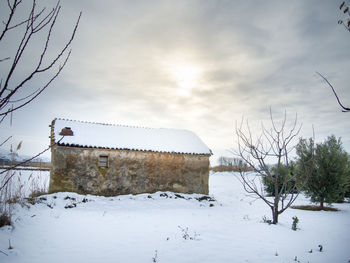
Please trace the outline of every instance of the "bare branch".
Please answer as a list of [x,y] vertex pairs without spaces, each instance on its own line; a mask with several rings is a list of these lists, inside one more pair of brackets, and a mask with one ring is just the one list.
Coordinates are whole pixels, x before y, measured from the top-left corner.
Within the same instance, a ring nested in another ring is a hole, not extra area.
[[60,66],[57,72],[35,95],[28,100],[22,104],[13,108],[11,108],[5,112],[1,113],[0,112],[0,116],[7,116],[8,114],[13,112],[23,107],[31,102],[41,94],[53,81],[61,72],[66,64],[69,58],[71,52],[69,52],[62,66]]
[[9,136],[8,138],[3,141],[0,145],[0,147],[4,145],[4,144],[12,138],[12,136]]
[[341,107],[343,109],[342,112],[349,112],[350,110],[350,108],[343,106],[334,88],[328,80],[323,75],[318,72],[316,72],[322,79],[323,77],[324,82],[325,80],[326,82],[331,88],[336,98],[338,103]]
[[[47,11],[45,7],[38,10],[36,0],[32,0],[32,5],[28,7],[27,13],[23,18],[18,17],[19,7],[23,3],[22,0],[7,0],[8,14],[0,33],[0,42],[6,38],[8,32],[12,30],[18,31],[18,41],[14,49],[14,53],[0,59],[0,63],[3,62],[7,63],[8,69],[0,79],[0,125],[7,116],[11,116],[12,121],[13,112],[27,105],[37,98],[60,74],[66,65],[71,53],[70,47],[77,31],[82,13],[79,14],[70,36],[62,48],[60,48],[52,58],[48,57],[50,43],[54,28],[59,16],[61,8],[59,0],[53,9]],[[23,58],[28,49],[33,44],[32,40],[37,36],[42,39],[43,46],[39,52],[37,60],[32,63],[32,67],[28,74],[21,79],[15,80],[15,74],[21,70],[20,66],[24,63]],[[33,88],[28,85],[34,78],[41,76],[45,76],[44,81],[41,86]],[[48,148],[29,159],[15,165],[13,168],[31,161],[50,149],[54,145],[50,145]],[[10,175],[3,184],[0,191],[2,191],[13,175]],[[10,136],[1,143],[0,146],[4,145],[12,136]],[[8,172],[8,168],[0,173],[1,174]]]
[[[28,104],[44,91],[61,72],[64,67],[65,66],[70,55],[70,51],[67,51],[75,36],[80,20],[82,14],[81,11],[77,20],[70,38],[65,45],[56,56],[46,66],[42,67],[43,60],[46,55],[48,48],[52,31],[58,17],[61,8],[58,1],[56,5],[48,14],[42,17],[43,13],[44,15],[45,7],[37,14],[35,10],[36,4],[35,0],[33,0],[33,4],[28,18],[24,20],[26,22],[25,30],[23,34],[15,55],[13,59],[12,64],[5,80],[4,84],[0,86],[0,112],[0,116],[5,116]],[[46,36],[44,47],[40,55],[39,60],[31,73],[16,85],[15,85],[10,90],[9,83],[13,76],[13,74],[20,63],[23,54],[31,40],[32,36],[34,35],[48,25],[49,25],[49,30]],[[32,92],[19,98],[13,98],[25,85],[36,76],[50,71],[63,57],[64,59],[63,63],[49,79],[46,84]],[[11,10],[15,12],[17,5],[22,1],[15,1]],[[15,103],[14,107],[4,110],[9,103]],[[68,56],[64,56],[65,52],[68,52]],[[7,30],[12,29],[8,25]]]
[[6,60],[9,60],[11,58],[9,57],[5,57],[7,58],[0,59],[0,62],[2,62]]

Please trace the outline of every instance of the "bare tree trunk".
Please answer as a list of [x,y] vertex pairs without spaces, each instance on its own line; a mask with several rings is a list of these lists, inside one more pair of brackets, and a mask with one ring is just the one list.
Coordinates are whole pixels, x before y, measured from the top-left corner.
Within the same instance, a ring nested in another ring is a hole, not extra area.
[[278,211],[278,207],[273,207],[272,210],[272,217],[273,221],[272,219],[272,224],[277,224],[278,222],[278,218],[279,214]]
[[323,211],[324,207],[324,200],[321,200],[320,203],[320,207]]
[[276,179],[275,186],[275,193],[273,209],[273,224],[277,224],[278,222],[278,216],[279,214],[278,207],[280,200],[278,190],[278,186],[277,181]]

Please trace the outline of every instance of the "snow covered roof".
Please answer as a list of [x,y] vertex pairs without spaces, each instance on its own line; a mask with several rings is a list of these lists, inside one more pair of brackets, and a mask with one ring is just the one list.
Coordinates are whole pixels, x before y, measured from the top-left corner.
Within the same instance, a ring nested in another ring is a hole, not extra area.
[[[207,155],[212,155],[211,150],[204,144],[200,138],[191,131],[174,129],[132,127],[128,126],[108,124],[87,122],[63,119],[55,119],[53,123],[54,135],[54,142],[60,145],[98,148],[117,149],[160,152],[192,154]],[[67,135],[62,138],[62,134]],[[71,132],[74,135],[70,136]]]

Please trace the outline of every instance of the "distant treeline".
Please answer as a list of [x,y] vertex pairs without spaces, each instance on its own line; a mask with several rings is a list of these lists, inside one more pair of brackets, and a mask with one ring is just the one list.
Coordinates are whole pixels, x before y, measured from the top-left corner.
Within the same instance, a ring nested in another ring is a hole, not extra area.
[[[15,168],[15,170],[28,170],[31,168],[29,167],[35,168],[35,170],[41,169],[44,170],[49,170],[51,167],[51,163],[49,162],[40,162],[34,161],[36,162],[28,162],[24,164],[21,164],[19,168]],[[11,161],[7,159],[0,159],[0,168],[4,168],[3,167],[7,168],[11,166],[15,166],[20,163],[22,162],[20,161]]]
[[250,171],[252,170],[242,159],[238,158],[226,157],[222,156],[218,158],[218,165],[216,166],[211,167],[211,170],[216,172],[231,171],[239,172],[240,171]]

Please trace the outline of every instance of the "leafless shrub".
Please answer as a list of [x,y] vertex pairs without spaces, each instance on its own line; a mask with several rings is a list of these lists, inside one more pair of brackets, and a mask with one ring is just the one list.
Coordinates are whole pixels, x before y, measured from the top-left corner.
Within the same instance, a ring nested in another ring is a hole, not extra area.
[[182,234],[182,238],[186,240],[194,240],[198,241],[199,239],[200,234],[199,234],[195,232],[192,233],[194,234],[190,234],[189,232],[189,228],[188,227],[184,228],[180,226],[177,227],[181,230]]

